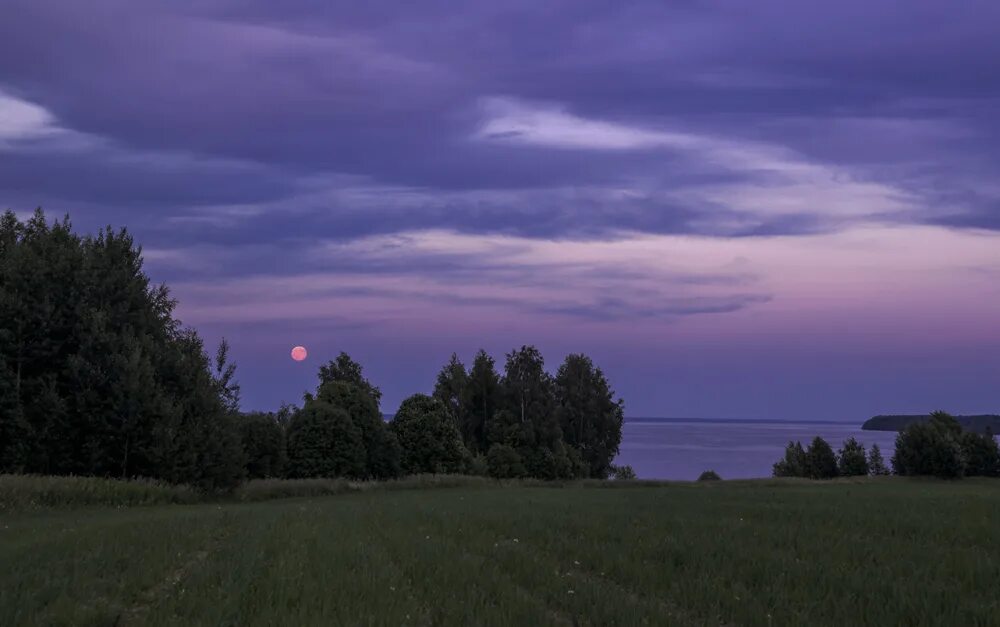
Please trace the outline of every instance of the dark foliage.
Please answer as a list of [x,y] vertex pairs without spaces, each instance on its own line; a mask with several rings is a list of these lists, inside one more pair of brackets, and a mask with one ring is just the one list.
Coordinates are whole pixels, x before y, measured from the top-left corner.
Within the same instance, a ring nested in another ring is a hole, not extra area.
[[468,448],[472,451],[485,453],[489,447],[488,433],[491,427],[492,419],[498,410],[500,402],[500,377],[496,370],[494,359],[481,349],[475,356],[472,368],[468,375],[466,388],[463,395],[465,408],[463,434]]
[[468,444],[473,438],[473,434],[469,432],[470,423],[467,419],[468,375],[464,365],[453,352],[449,361],[438,374],[433,394],[445,407],[453,423],[462,433],[463,440]]
[[936,412],[931,415],[930,421],[911,424],[898,434],[892,462],[894,473],[901,475],[924,475],[945,478],[959,478],[965,475],[966,465],[961,444],[962,438],[962,428],[954,418],[945,412]]
[[361,433],[346,409],[321,400],[311,399],[305,403],[304,407],[291,417],[287,436],[288,464],[287,475],[293,478],[334,477],[363,478],[366,474],[366,455]]
[[713,470],[706,470],[698,477],[698,481],[718,481],[722,478]]
[[529,449],[544,448],[551,450],[561,441],[562,435],[556,411],[557,405],[553,378],[544,370],[544,361],[541,354],[535,346],[522,346],[519,350],[513,351],[507,355],[504,375],[501,381],[501,392],[503,407],[510,415],[512,420],[521,427],[517,436],[516,447]]
[[877,444],[873,444],[869,450],[868,463],[869,473],[873,476],[882,476],[890,474],[890,470],[886,465],[879,446]]
[[806,460],[807,476],[814,479],[829,479],[838,476],[838,464],[837,459],[831,446],[822,438],[817,435],[811,443],[806,452]]
[[283,477],[287,458],[285,431],[274,413],[252,412],[240,416],[239,420],[242,443],[246,456],[246,476],[251,479]]
[[364,477],[381,479],[395,477],[400,474],[400,448],[396,438],[389,430],[384,421],[377,402],[377,395],[372,393],[373,387],[361,377],[361,367],[351,360],[347,355],[342,353],[338,361],[343,365],[348,365],[351,372],[356,372],[358,377],[353,383],[348,379],[330,379],[321,384],[316,394],[316,398],[333,406],[345,410],[360,433],[365,461]]
[[341,352],[336,359],[329,362],[325,365],[320,366],[319,375],[320,387],[328,383],[341,382],[357,387],[369,395],[377,406],[381,399],[381,392],[379,388],[371,384],[363,375],[361,365],[353,360],[347,353]]
[[404,400],[395,416],[390,424],[402,450],[402,468],[405,473],[413,474],[422,473],[459,473],[464,471],[469,461],[469,455],[461,440],[461,436],[448,413],[447,407],[438,399],[422,394],[416,394]]
[[994,477],[1000,475],[1000,449],[996,440],[991,431],[987,430],[985,434],[966,432],[962,434],[960,442],[966,466],[966,476],[981,476]]
[[845,476],[867,476],[869,473],[869,466],[865,448],[853,436],[843,443],[843,447],[838,451],[838,470],[840,475]]
[[567,444],[577,449],[586,463],[589,477],[606,478],[612,461],[619,451],[623,421],[623,401],[614,399],[614,393],[602,371],[594,366],[589,357],[579,354],[573,354],[568,356],[557,372],[555,382],[559,420],[562,434]]
[[784,458],[773,465],[773,475],[776,477],[804,477],[808,476],[808,460],[807,455],[800,442],[797,441],[793,442],[789,442],[785,450]]
[[506,479],[517,478],[525,476],[527,472],[523,464],[521,457],[515,449],[509,445],[497,443],[492,445],[489,450],[487,456],[487,464],[489,475],[498,479]]
[[141,253],[126,230],[103,229],[94,237],[75,236],[68,219],[49,225],[39,210],[24,224],[8,211],[0,220],[0,389],[0,471],[128,477],[141,476],[188,483],[213,491],[232,489],[243,477],[243,454],[233,412],[235,404],[231,377],[225,390],[212,375],[211,365],[199,338],[172,317],[174,305],[165,286],[152,286],[142,267]]

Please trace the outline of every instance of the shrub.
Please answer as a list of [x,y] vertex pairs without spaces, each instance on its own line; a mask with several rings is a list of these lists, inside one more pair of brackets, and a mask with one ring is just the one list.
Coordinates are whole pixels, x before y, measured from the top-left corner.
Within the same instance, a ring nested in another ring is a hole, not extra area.
[[953,417],[944,412],[936,412],[931,415],[931,421],[911,424],[897,435],[895,452],[892,459],[893,471],[900,475],[917,476],[921,475],[945,478],[961,478],[965,473],[965,463],[960,442],[962,438],[961,426]]
[[629,465],[617,465],[611,464],[608,478],[614,480],[634,480],[637,478],[633,468]]
[[464,470],[469,456],[459,433],[444,404],[437,399],[423,394],[416,394],[403,401],[391,424],[391,428],[396,435],[402,450],[402,470],[409,474],[431,473],[442,474],[460,473]]
[[838,466],[839,474],[843,476],[867,476],[869,473],[869,466],[865,449],[853,436],[845,441],[838,454]]
[[785,451],[784,458],[773,465],[773,475],[776,477],[807,477],[807,455],[800,442],[794,442],[790,441],[786,447]]
[[320,378],[324,381],[317,390],[316,399],[344,410],[360,433],[365,462],[362,477],[381,479],[397,477],[401,471],[401,449],[396,436],[390,433],[379,409],[378,400],[380,394],[377,388],[361,377],[361,367],[342,352],[338,360],[320,368]]
[[521,457],[518,452],[508,445],[502,444],[494,444],[490,448],[487,454],[487,459],[488,471],[490,476],[498,479],[506,479],[523,477],[527,474]]
[[306,403],[305,407],[294,414],[290,421],[288,435],[288,476],[294,478],[331,477],[343,477],[360,478],[365,476],[366,453],[360,433],[346,410],[314,399]]
[[482,454],[478,454],[469,458],[469,461],[467,469],[468,474],[474,476],[489,476],[489,467],[486,455]]
[[716,481],[721,480],[721,477],[713,470],[706,470],[698,477],[698,481]]
[[987,430],[987,434],[981,434],[970,432],[963,433],[960,442],[966,465],[966,476],[982,476],[993,477],[1000,474],[1000,449],[991,431]]

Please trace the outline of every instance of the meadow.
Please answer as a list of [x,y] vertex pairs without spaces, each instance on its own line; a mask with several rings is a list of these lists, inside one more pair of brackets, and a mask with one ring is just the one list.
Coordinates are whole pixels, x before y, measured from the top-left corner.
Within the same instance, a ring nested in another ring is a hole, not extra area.
[[[197,502],[187,491],[162,492],[145,485],[151,495],[115,503],[113,486],[86,500],[29,497],[39,491],[11,477],[0,482],[0,621],[1,625],[991,625],[1000,620],[996,582],[1000,580],[1000,543],[995,542],[1000,516],[1000,481],[981,479],[953,482],[888,478],[831,481],[775,480],[690,483],[597,482],[557,485],[418,479],[370,489],[341,482],[294,486],[250,484],[243,493],[216,502]],[[284,494],[331,494],[262,500]]]

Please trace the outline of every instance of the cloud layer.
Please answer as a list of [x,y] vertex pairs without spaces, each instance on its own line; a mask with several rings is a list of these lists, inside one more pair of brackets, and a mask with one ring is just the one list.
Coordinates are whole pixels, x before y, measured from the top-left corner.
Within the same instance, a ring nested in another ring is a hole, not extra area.
[[[966,382],[1000,369],[996,358],[969,366],[965,349],[1000,344],[994,324],[1000,309],[1000,116],[996,2],[845,2],[820,6],[781,0],[737,4],[585,1],[444,4],[266,2],[11,1],[0,24],[0,204],[24,213],[39,204],[57,215],[69,211],[81,229],[126,223],[144,244],[150,272],[175,287],[184,319],[210,336],[239,335],[250,403],[265,407],[295,396],[311,377],[267,368],[288,342],[353,349],[381,369],[390,406],[419,381],[389,363],[428,372],[447,351],[538,342],[556,351],[587,350],[616,366],[623,380],[644,381],[649,372],[673,372],[696,388],[713,378],[750,352],[761,351],[762,373],[788,372],[802,386],[832,375],[821,366],[802,367],[801,354],[865,353],[863,366],[876,381],[906,346],[935,346],[932,358],[967,365]],[[914,397],[950,405],[959,396],[984,412],[988,389],[931,383],[926,369],[886,384],[885,393],[844,399],[827,413],[894,411]],[[629,384],[633,413],[769,413],[767,401],[704,404],[671,388]],[[684,349],[688,370],[638,354],[651,350],[670,355]],[[780,393],[788,382],[755,378],[761,389]]]

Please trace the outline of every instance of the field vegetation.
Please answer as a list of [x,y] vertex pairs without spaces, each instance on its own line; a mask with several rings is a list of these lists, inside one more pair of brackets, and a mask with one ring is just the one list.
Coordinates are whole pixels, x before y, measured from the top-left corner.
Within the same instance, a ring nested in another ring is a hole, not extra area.
[[[298,484],[305,489],[344,489],[338,495],[249,502],[228,501],[165,506],[9,509],[0,514],[0,562],[17,566],[0,570],[0,625],[294,625],[367,624],[418,625],[989,625],[1000,612],[994,586],[1000,575],[1000,545],[992,541],[1000,516],[1000,491],[994,479],[974,479],[959,483],[889,477],[841,479],[825,482],[792,479],[674,484],[635,482],[571,482],[556,488],[542,481],[532,485],[450,477],[433,487],[424,479],[366,488],[335,481]],[[257,493],[261,497],[291,494],[280,491]]]

